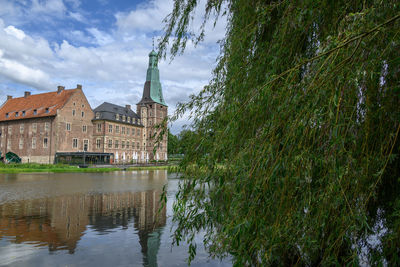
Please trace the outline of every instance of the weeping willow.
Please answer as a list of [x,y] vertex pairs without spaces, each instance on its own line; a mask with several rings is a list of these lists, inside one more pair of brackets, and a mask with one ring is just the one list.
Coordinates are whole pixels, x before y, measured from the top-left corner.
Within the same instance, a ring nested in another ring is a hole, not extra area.
[[[179,104],[176,117],[189,111],[193,117],[194,136],[182,164],[183,179],[175,202],[173,219],[177,226],[174,236],[175,243],[189,242],[189,260],[194,259],[196,247],[194,239],[197,233],[205,231],[204,243],[211,256],[220,258],[230,255],[236,265],[342,265],[379,264],[400,265],[400,160],[399,156],[400,102],[400,3],[395,0],[375,1],[345,0],[274,0],[207,0],[205,6],[204,23],[222,17],[227,20],[226,36],[221,41],[221,52],[210,83],[187,103]],[[204,24],[196,33],[191,30],[195,10],[200,0],[175,0],[172,13],[166,18],[165,36],[158,47],[164,56],[169,46],[173,56],[183,53],[188,41],[201,42],[204,37]]]

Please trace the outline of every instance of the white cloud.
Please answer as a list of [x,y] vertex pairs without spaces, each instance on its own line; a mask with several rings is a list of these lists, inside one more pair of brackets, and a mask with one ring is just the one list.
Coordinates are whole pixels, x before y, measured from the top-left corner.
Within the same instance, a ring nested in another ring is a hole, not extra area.
[[57,15],[64,14],[66,10],[66,8],[62,0],[41,0],[43,1],[37,0],[32,0],[31,12],[36,13],[41,13],[51,15]]
[[0,50],[0,73],[6,77],[18,83],[21,83],[33,86],[37,88],[49,90],[56,85],[50,82],[50,77],[45,73],[39,69],[30,68],[18,62],[3,58],[4,52]]
[[85,17],[80,14],[81,13],[75,12],[69,12],[68,14],[69,16],[77,21],[82,22],[86,22],[86,21]]
[[24,32],[23,31],[18,29],[11,25],[7,27],[4,30],[6,33],[15,37],[20,40],[23,40],[25,37],[26,36]]
[[103,46],[113,42],[114,40],[110,35],[97,29],[98,28],[90,28],[86,30],[95,37],[96,41],[96,43]]
[[163,26],[162,21],[172,10],[173,4],[172,0],[155,0],[147,2],[141,5],[135,10],[128,12],[118,12],[115,16],[117,21],[116,23],[120,31],[126,32],[127,31],[137,30],[144,31],[155,31],[162,30]]

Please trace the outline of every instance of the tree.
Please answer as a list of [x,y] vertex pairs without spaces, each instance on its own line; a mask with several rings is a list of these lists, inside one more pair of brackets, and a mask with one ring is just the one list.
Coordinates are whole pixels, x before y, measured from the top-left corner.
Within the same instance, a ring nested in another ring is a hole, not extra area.
[[179,145],[179,141],[177,136],[172,134],[168,128],[168,154],[178,154]]
[[[400,6],[397,1],[291,0],[270,1],[262,0],[207,0],[204,23],[214,14],[217,18],[225,14],[228,20],[226,36],[221,42],[221,53],[210,84],[188,102],[178,106],[178,116],[189,110],[195,118],[192,127],[198,137],[187,151],[183,165],[183,180],[174,205],[174,221],[178,224],[174,236],[175,242],[189,241],[190,261],[195,255],[194,235],[205,229],[204,242],[211,256],[222,257],[230,253],[237,265],[358,265],[362,259],[374,264],[400,265],[400,160],[399,156],[400,104]],[[203,28],[196,34],[190,32],[193,13],[198,0],[175,0],[172,14],[167,19],[166,33],[159,47],[164,56],[170,37],[175,38],[170,49],[173,56],[182,52],[188,40],[201,41],[204,36]],[[369,241],[374,234],[376,242]]]

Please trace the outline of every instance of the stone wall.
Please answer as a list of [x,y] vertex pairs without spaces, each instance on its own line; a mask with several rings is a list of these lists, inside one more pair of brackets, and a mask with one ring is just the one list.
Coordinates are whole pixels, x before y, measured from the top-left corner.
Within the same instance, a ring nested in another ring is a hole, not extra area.
[[55,131],[55,121],[54,117],[45,117],[43,118],[35,118],[31,119],[0,122],[1,135],[0,142],[0,148],[4,156],[9,151],[15,153],[21,157],[23,163],[33,162],[42,163],[53,163],[54,159],[56,145],[54,141]]

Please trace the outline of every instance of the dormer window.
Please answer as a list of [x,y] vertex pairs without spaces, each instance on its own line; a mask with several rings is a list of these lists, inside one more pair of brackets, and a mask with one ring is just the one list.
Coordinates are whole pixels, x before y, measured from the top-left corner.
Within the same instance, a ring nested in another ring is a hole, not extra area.
[[118,119],[119,121],[119,114],[117,114],[115,116],[117,121]]
[[15,115],[15,117],[18,117],[19,116],[19,112],[16,112]]
[[34,115],[37,115],[37,109],[34,109],[33,112]]
[[126,120],[126,116],[124,114],[122,117],[122,121],[125,122]]
[[96,114],[96,119],[99,119],[100,117],[100,113],[98,111]]
[[130,117],[127,117],[127,122],[130,123],[131,119]]
[[6,113],[6,118],[9,118],[9,113]]
[[45,113],[49,113],[49,108],[46,108],[45,111]]
[[26,112],[24,111],[22,111],[22,116],[25,116]]

